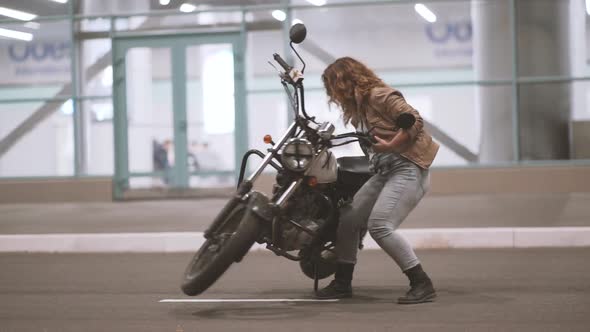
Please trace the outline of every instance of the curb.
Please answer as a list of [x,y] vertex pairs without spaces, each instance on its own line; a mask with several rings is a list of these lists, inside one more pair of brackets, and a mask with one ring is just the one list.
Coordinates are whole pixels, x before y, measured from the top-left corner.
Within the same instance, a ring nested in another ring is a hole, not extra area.
[[[195,252],[204,243],[203,232],[162,232],[160,233],[115,233],[93,234],[34,234],[0,235],[0,252],[62,253],[108,253],[121,252],[156,253]],[[590,247],[590,227],[553,227],[531,228],[441,228],[403,229],[398,231],[417,249],[485,248],[536,248],[559,247]],[[369,236],[365,236],[364,243],[364,249],[378,249],[379,245]],[[263,245],[256,244],[251,250],[258,250],[265,249]]]

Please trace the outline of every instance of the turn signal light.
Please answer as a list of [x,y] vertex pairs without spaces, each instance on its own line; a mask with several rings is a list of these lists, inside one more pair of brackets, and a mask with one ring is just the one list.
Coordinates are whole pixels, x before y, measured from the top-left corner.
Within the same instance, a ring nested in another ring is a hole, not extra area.
[[309,177],[307,181],[308,185],[308,186],[313,187],[315,187],[318,183],[318,182],[317,178],[312,176],[313,177]]
[[272,136],[270,135],[265,135],[264,138],[264,142],[267,144],[272,144],[273,142]]

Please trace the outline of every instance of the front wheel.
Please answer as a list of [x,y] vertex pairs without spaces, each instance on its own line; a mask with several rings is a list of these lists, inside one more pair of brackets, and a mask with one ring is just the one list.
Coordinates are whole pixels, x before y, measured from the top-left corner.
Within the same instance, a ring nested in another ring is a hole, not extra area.
[[181,289],[186,295],[193,296],[200,294],[211,286],[229,267],[232,263],[241,259],[249,250],[259,236],[261,229],[261,225],[257,216],[250,211],[249,207],[242,203],[237,205],[226,217],[222,227],[209,238],[205,242],[189,263],[185,271]]

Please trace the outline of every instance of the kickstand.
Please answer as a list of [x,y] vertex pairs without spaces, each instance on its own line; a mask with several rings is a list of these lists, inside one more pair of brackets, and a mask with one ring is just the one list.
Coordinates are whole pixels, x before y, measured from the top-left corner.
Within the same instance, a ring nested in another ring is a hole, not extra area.
[[319,282],[317,267],[317,265],[315,262],[313,266],[314,268],[314,293],[317,294]]

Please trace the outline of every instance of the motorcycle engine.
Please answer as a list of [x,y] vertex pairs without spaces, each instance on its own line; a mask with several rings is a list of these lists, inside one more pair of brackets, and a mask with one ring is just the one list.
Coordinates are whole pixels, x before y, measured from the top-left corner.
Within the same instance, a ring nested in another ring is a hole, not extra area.
[[[283,227],[283,239],[282,243],[283,249],[288,251],[295,250],[299,250],[306,246],[310,244],[313,239],[312,235],[300,229],[294,225],[290,223],[286,223]],[[307,219],[295,221],[300,225],[305,227],[315,232],[322,226],[323,226],[326,220],[319,219],[317,220]]]
[[318,192],[311,192],[309,191],[295,196],[290,200],[285,219],[282,225],[282,241],[281,245],[283,249],[288,251],[295,250],[299,250],[310,244],[314,236],[292,224],[287,220],[290,220],[314,232],[322,228],[332,212],[332,206],[328,197]]

